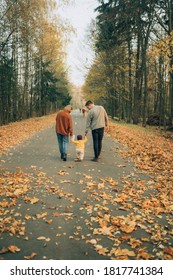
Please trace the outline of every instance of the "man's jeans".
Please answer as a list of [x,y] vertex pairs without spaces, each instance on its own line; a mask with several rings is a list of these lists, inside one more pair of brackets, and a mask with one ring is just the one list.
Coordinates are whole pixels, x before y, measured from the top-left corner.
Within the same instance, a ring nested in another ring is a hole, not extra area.
[[92,130],[93,144],[95,157],[97,160],[101,152],[102,146],[102,141],[104,133],[104,128],[97,128],[99,129]]
[[69,139],[68,136],[65,136],[61,134],[57,133],[57,138],[59,146],[59,150],[61,154],[62,155],[67,154],[68,146]]

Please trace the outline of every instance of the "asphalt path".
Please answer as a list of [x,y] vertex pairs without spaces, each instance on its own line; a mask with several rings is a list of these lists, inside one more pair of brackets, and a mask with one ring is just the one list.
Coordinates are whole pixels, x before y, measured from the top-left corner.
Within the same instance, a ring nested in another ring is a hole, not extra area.
[[[1,259],[10,260],[21,260],[33,255],[34,259],[77,260],[92,260],[90,259],[104,260],[113,258],[113,254],[109,254],[112,248],[118,248],[121,244],[115,244],[117,239],[127,234],[123,233],[110,234],[94,232],[95,229],[101,228],[98,217],[106,223],[105,214],[109,222],[109,215],[117,216],[126,215],[130,215],[130,209],[126,210],[121,206],[123,204],[113,203],[114,197],[119,193],[121,193],[124,182],[127,178],[136,182],[140,182],[143,180],[149,180],[149,176],[143,174],[136,170],[132,162],[128,159],[123,159],[119,153],[121,146],[117,141],[112,140],[109,136],[105,134],[103,142],[103,148],[99,162],[92,162],[93,155],[93,148],[91,132],[88,135],[88,139],[85,149],[85,154],[83,162],[75,162],[75,145],[69,142],[68,157],[66,162],[62,161],[60,158],[57,140],[55,132],[55,126],[37,133],[29,139],[13,148],[1,157],[1,174],[7,171],[11,174],[18,174],[29,188],[29,191],[18,198],[16,205],[12,206],[6,216],[13,216],[23,227],[23,232],[15,228],[15,232],[6,230],[1,234],[0,241],[0,249],[7,248],[12,245],[17,246],[20,250],[14,253],[8,251],[0,255]],[[86,118],[77,110],[72,113],[74,130],[74,134],[84,134]],[[134,237],[148,237],[146,232],[140,228],[134,233]],[[32,203],[27,197],[31,197],[39,199],[37,203]],[[122,242],[122,248],[126,248],[130,250],[130,246]],[[12,226],[12,221],[6,225],[8,227]],[[150,252],[154,248],[148,244]],[[136,259],[132,255],[129,259]],[[1,223],[3,219],[3,215],[1,215]],[[28,182],[24,181],[28,178]]]

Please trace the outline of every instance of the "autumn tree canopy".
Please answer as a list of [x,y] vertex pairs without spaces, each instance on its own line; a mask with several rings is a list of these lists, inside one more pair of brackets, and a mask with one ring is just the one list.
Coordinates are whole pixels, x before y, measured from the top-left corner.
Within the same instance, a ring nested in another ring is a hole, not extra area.
[[88,99],[88,94],[98,103],[104,104],[111,116],[126,120],[138,124],[141,120],[145,127],[147,118],[154,113],[158,115],[160,119],[160,125],[170,124],[173,119],[173,49],[172,45],[173,37],[173,3],[171,0],[159,1],[144,0],[146,1],[136,0],[132,1],[126,0],[111,0],[107,1],[98,1],[96,24],[91,31],[92,40],[94,40],[95,60],[88,72],[83,90]]
[[[68,30],[64,24],[55,15],[56,1],[52,0],[2,0],[0,8],[0,99],[0,124],[3,124],[21,119],[30,117],[34,115],[44,115],[54,110],[70,101],[70,98],[65,61],[66,53],[64,52]],[[62,4],[68,1],[61,1]]]

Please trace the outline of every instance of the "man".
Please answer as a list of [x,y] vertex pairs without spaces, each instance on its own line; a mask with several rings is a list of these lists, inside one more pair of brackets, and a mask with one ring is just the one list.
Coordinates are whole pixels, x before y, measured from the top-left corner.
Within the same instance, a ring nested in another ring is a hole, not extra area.
[[101,106],[94,105],[94,104],[91,100],[87,101],[85,105],[89,111],[87,118],[86,124],[86,128],[85,135],[87,135],[89,128],[91,129],[92,133],[93,143],[94,153],[95,157],[91,160],[97,162],[101,152],[102,146],[102,141],[105,127],[106,127],[108,132],[109,122],[108,117],[106,112],[104,108]]
[[61,110],[57,113],[56,120],[56,128],[57,138],[59,146],[60,153],[61,155],[61,160],[62,158],[64,162],[65,161],[67,160],[67,154],[69,138],[69,133],[71,137],[73,134],[72,118],[70,114],[72,110],[72,106],[71,105],[67,105],[63,110]]

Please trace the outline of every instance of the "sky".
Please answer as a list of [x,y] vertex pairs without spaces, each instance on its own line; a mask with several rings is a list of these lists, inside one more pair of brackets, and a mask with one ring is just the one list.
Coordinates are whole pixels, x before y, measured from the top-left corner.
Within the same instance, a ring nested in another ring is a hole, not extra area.
[[70,82],[77,86],[81,86],[84,82],[85,76],[87,71],[87,67],[90,65],[93,58],[93,52],[87,43],[87,30],[92,19],[96,18],[96,12],[93,11],[98,5],[98,0],[74,0],[72,4],[61,7],[58,12],[63,19],[67,20],[72,25],[75,30],[75,34],[72,34],[70,39],[71,39],[67,46],[67,67],[68,69]]

